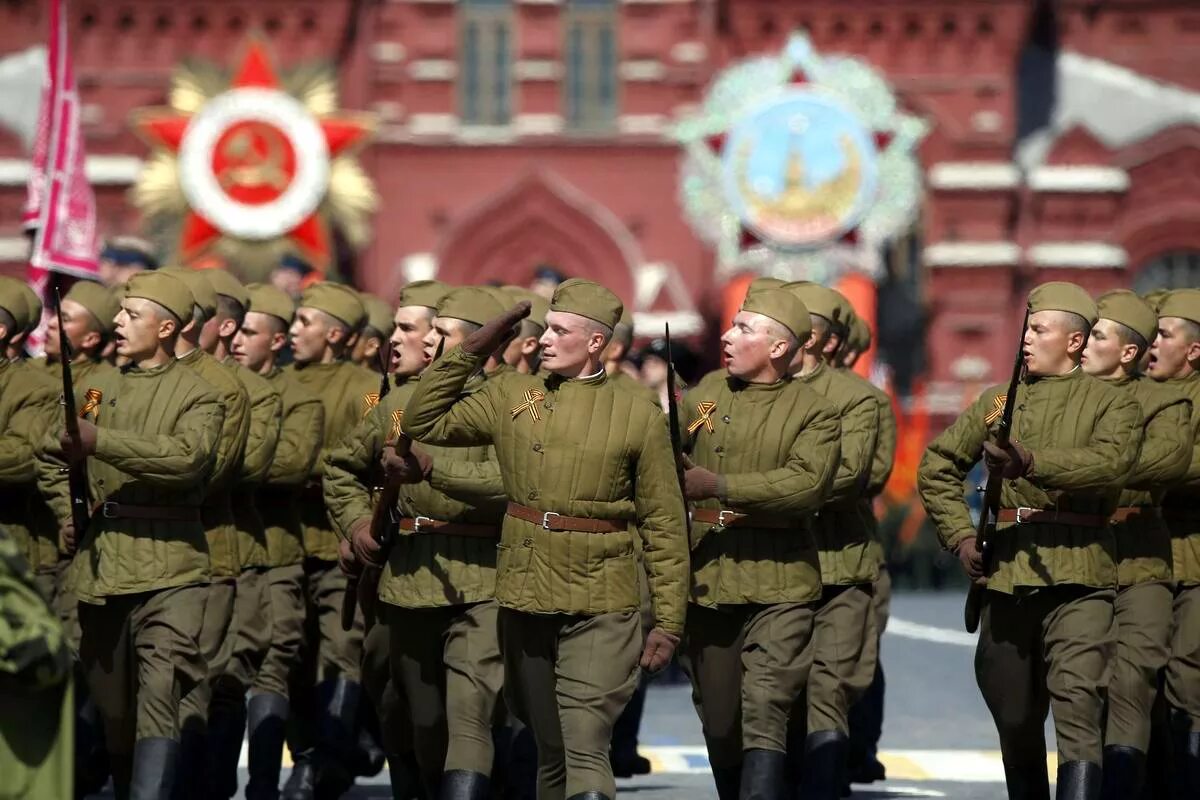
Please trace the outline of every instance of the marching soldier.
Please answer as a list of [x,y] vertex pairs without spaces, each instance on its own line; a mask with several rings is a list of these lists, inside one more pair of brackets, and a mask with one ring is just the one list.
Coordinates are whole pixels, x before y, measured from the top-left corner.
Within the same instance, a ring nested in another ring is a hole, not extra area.
[[821,568],[808,517],[826,500],[838,465],[839,427],[834,407],[801,381],[792,380],[788,371],[803,342],[810,339],[809,309],[791,292],[777,288],[750,292],[721,341],[727,369],[711,373],[688,392],[685,401],[693,461],[684,472],[685,497],[697,503],[692,515],[692,579],[684,653],[720,799],[784,798],[788,717],[808,678],[816,605],[821,596]]
[[[923,503],[946,548],[956,552],[972,580],[986,580],[976,656],[976,678],[999,732],[1009,794],[1013,797],[1049,797],[1043,727],[1047,709],[1053,712],[1059,754],[1058,797],[1099,798],[1101,781],[1103,715],[1114,650],[1113,608],[1117,575],[1112,532],[1108,522],[1117,507],[1118,494],[1137,458],[1143,418],[1137,402],[1127,393],[1083,373],[1078,364],[1097,314],[1095,304],[1078,285],[1053,281],[1036,287],[1029,296],[1030,317],[1022,345],[1026,377],[1018,387],[1010,446],[1002,449],[988,439],[1003,414],[1005,387],[990,388],[929,446],[921,462],[918,484]],[[980,457],[1004,479],[991,556],[985,564],[963,494],[963,480]]]
[[192,319],[195,302],[187,285],[169,274],[151,273],[131,279],[116,320],[117,349],[130,366],[88,382],[84,395],[90,399],[80,409],[80,443],[73,443],[65,433],[45,439],[41,486],[55,488],[53,505],[69,547],[76,541],[66,490],[55,463],[87,459],[90,499],[95,505],[89,529],[79,533],[79,548],[66,578],[79,598],[80,657],[91,695],[102,712],[117,797],[168,798],[175,783],[182,722],[181,699],[206,679],[205,660],[198,644],[211,571],[202,512],[226,413],[217,391],[175,356],[181,328]]
[[[639,665],[654,672],[668,664],[682,633],[688,571],[684,513],[663,415],[652,405],[615,389],[607,379],[599,357],[621,315],[622,304],[609,290],[585,280],[567,280],[555,291],[542,340],[542,376],[521,375],[510,369],[463,398],[465,385],[530,310],[525,303],[481,327],[429,368],[405,410],[404,429],[418,441],[443,446],[495,446],[508,503],[497,556],[496,593],[509,708],[534,731],[539,757],[539,797],[548,800],[613,798],[615,785],[607,754],[613,723],[634,691]],[[642,540],[657,625],[642,643],[636,565],[632,541],[635,527]]]
[[[316,640],[305,642],[305,658],[316,673],[295,674],[292,681],[293,691],[316,697],[291,697],[291,711],[301,721],[292,744],[295,767],[284,790],[286,798],[311,798],[316,781],[324,783],[330,793],[349,787],[352,762],[356,759],[362,630],[361,613],[349,632],[341,629],[341,606],[347,579],[339,567],[339,537],[329,519],[320,482],[324,455],[341,441],[378,402],[379,377],[349,361],[354,338],[367,316],[357,292],[345,286],[324,282],[305,289],[289,332],[295,361],[287,369],[290,377],[320,398],[325,413],[321,455],[315,463],[300,504],[304,533],[306,587],[310,629],[316,631]],[[315,716],[306,713],[315,698]]]
[[1117,627],[1116,656],[1108,689],[1108,707],[1104,732],[1103,793],[1104,799],[1135,798],[1140,795],[1150,737],[1151,711],[1158,689],[1158,674],[1169,658],[1172,601],[1170,535],[1162,519],[1160,505],[1165,488],[1182,478],[1191,460],[1191,443],[1178,434],[1190,425],[1191,402],[1180,393],[1139,373],[1136,366],[1158,331],[1156,311],[1130,291],[1114,291],[1098,298],[1098,319],[1092,329],[1082,360],[1083,371],[1128,393],[1140,404],[1144,419],[1140,455],[1125,485],[1112,520],[1117,559],[1117,590],[1114,612]]
[[1158,311],[1158,332],[1150,351],[1149,372],[1151,377],[1184,394],[1192,401],[1191,426],[1180,433],[1192,443],[1191,461],[1183,480],[1169,490],[1163,500],[1163,514],[1171,535],[1174,589],[1171,652],[1166,671],[1165,694],[1170,709],[1173,746],[1173,798],[1195,798],[1200,791],[1200,289],[1183,289],[1170,292],[1162,298]]
[[[62,298],[62,316],[68,341],[72,352],[72,375],[76,382],[85,382],[94,374],[103,374],[113,369],[104,359],[103,354],[112,336],[115,317],[121,307],[113,292],[93,281],[77,281]],[[59,336],[58,315],[52,315],[49,319],[44,343],[46,368],[54,376],[58,376],[62,355],[59,351]]]
[[821,567],[821,594],[814,618],[812,664],[806,693],[793,713],[793,748],[804,747],[803,754],[792,752],[793,761],[803,761],[799,790],[804,797],[839,798],[845,781],[850,706],[865,692],[873,676],[878,653],[872,603],[873,585],[878,573],[878,547],[872,541],[871,511],[866,495],[878,429],[878,406],[874,395],[857,379],[837,370],[829,362],[845,334],[850,305],[835,291],[815,283],[801,282],[783,286],[801,300],[809,311],[812,331],[790,365],[793,376],[835,407],[840,424],[840,457],[827,499],[813,516],[812,527]]
[[603,353],[603,362],[610,381],[620,390],[630,392],[643,397],[656,405],[660,401],[655,392],[644,385],[625,371],[627,367],[626,360],[633,346],[634,328],[632,315],[624,309],[621,318],[614,329],[613,336]]
[[324,409],[319,399],[275,363],[286,344],[295,304],[287,294],[268,285],[254,284],[247,287],[249,306],[232,344],[233,356],[243,368],[263,377],[277,391],[282,403],[278,443],[262,485],[255,488],[257,505],[264,529],[268,568],[264,580],[271,616],[270,642],[254,677],[247,708],[249,779],[244,793],[248,800],[277,800],[285,724],[289,715],[288,674],[299,666],[305,616],[302,527],[297,507],[301,488],[308,479],[318,455],[323,432]]
[[502,360],[521,374],[536,374],[540,366],[540,339],[545,330],[545,316],[549,308],[549,301],[540,295],[527,289],[514,286],[504,286],[504,290],[511,297],[506,305],[523,301],[531,302],[531,313],[519,323],[517,334],[506,346]]
[[241,562],[237,528],[233,511],[233,489],[239,475],[251,425],[249,395],[241,382],[209,352],[219,339],[218,298],[208,279],[199,271],[170,267],[158,271],[184,283],[195,300],[189,323],[185,323],[175,349],[175,357],[219,393],[224,410],[224,422],[201,511],[211,558],[212,578],[203,608],[203,620],[198,641],[208,669],[207,679],[198,684],[183,700],[180,712],[183,731],[180,759],[180,778],[175,791],[177,797],[207,797],[216,787],[210,785],[208,727],[214,680],[225,673],[236,639],[234,624],[235,597]]
[[366,312],[366,321],[355,342],[351,359],[356,365],[372,371],[378,371],[378,358],[383,345],[390,338],[393,328],[393,311],[389,304],[374,295],[360,291],[359,298]]
[[[408,701],[416,755],[427,796],[451,800],[482,800],[490,796],[489,779],[493,762],[493,718],[504,675],[497,638],[497,607],[494,600],[496,547],[505,508],[499,469],[488,446],[457,448],[414,445],[408,458],[396,454],[395,441],[402,429],[403,409],[419,382],[417,375],[395,389],[326,459],[325,476],[327,503],[338,525],[348,531],[359,563],[384,568],[378,587],[382,621],[388,630],[393,683]],[[427,353],[435,350],[439,341],[449,349],[505,310],[491,293],[477,287],[453,289],[440,300],[433,326],[425,341]],[[382,457],[386,481],[399,486],[399,535],[389,552],[383,552],[371,532],[372,511],[367,479]],[[467,385],[465,392],[477,391],[486,379],[481,373]]]

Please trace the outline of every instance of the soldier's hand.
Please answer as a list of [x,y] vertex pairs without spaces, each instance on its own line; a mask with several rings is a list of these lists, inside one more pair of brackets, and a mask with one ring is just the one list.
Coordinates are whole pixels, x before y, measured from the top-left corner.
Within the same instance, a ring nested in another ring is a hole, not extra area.
[[61,525],[59,531],[59,540],[60,550],[66,555],[72,555],[76,552],[77,544],[75,527],[73,522],[68,521]]
[[355,557],[349,541],[340,539],[338,547],[338,565],[341,571],[347,576],[358,576],[362,570],[361,566]]
[[983,445],[984,449],[984,460],[989,472],[996,473],[1007,479],[1016,479],[1027,475],[1033,464],[1033,455],[1016,441],[1010,441],[1007,447],[1002,448],[991,441],[985,441]]
[[971,536],[962,540],[959,544],[956,551],[960,561],[967,575],[974,581],[978,581],[984,577],[984,569],[982,553],[977,544],[976,536]]
[[[684,474],[684,491],[687,500],[700,500],[718,497],[719,493],[720,476],[716,473],[698,466],[686,466]],[[685,458],[685,465],[690,465],[690,461]]]
[[67,461],[71,464],[79,463],[95,453],[97,438],[97,428],[93,423],[85,419],[80,419],[78,423],[80,436],[77,444],[68,434],[65,427],[60,435],[60,445]]
[[653,628],[647,635],[643,653],[640,660],[641,668],[653,674],[659,672],[669,664],[680,641],[679,637],[665,632],[659,628]]
[[350,527],[349,534],[351,549],[354,558],[357,563],[372,566],[382,566],[383,554],[379,543],[371,534],[371,520],[364,517],[354,522]]
[[466,337],[461,346],[464,352],[478,355],[483,354],[490,355],[514,333],[513,329],[516,324],[529,315],[532,304],[528,301],[521,301],[506,312],[490,320],[477,330]]
[[406,454],[399,454],[393,446],[384,446],[380,459],[384,472],[385,478],[389,484],[406,484],[419,483],[428,479],[433,463],[433,457],[414,445]]

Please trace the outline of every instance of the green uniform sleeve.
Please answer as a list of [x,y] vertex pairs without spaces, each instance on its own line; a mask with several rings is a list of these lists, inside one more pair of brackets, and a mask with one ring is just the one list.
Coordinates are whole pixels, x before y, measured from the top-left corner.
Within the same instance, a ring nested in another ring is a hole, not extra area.
[[868,495],[875,496],[882,492],[890,478],[894,464],[897,439],[897,425],[895,415],[890,401],[885,394],[876,398],[878,406],[878,431],[868,485]]
[[34,691],[62,683],[68,677],[71,666],[71,657],[58,619],[34,586],[32,571],[13,540],[0,530],[0,679],[25,690]]
[[469,377],[483,366],[486,356],[465,353],[459,346],[444,355],[425,372],[405,410],[404,428],[415,440],[443,446],[462,446],[483,445],[491,442],[496,418],[493,397],[493,388],[504,381],[502,377],[486,381],[482,388],[464,397],[462,393]]
[[207,393],[193,398],[179,416],[172,434],[141,434],[130,431],[116,431],[100,427],[97,432],[96,452],[93,457],[135,477],[150,485],[166,488],[185,487],[204,481],[212,468],[217,441],[221,434],[224,415],[222,404],[215,394]]
[[739,510],[755,513],[796,514],[814,511],[826,501],[830,485],[839,462],[839,424],[835,408],[825,403],[818,405],[790,448],[787,462],[784,466],[762,472],[723,474],[724,492],[722,501]]
[[476,507],[504,502],[507,498],[500,472],[499,465],[493,450],[489,447],[491,458],[487,461],[474,462],[443,458],[435,458],[428,482],[432,488],[456,500]]
[[1128,484],[1129,488],[1140,490],[1155,490],[1174,484],[1185,476],[1193,456],[1191,442],[1179,434],[1188,429],[1191,413],[1191,403],[1185,398],[1180,398],[1178,402],[1165,406],[1146,421],[1139,458],[1133,472],[1134,479]]
[[282,403],[280,395],[273,391],[263,391],[251,397],[249,409],[249,426],[246,446],[243,458],[240,480],[247,483],[260,484],[266,479],[279,441]]
[[918,472],[918,490],[927,514],[935,526],[939,538],[946,549],[954,550],[963,539],[976,534],[964,496],[964,481],[968,473],[980,459],[988,430],[984,424],[985,406],[990,409],[995,392],[987,392],[966,409],[953,424],[931,442],[923,455]]
[[690,558],[685,519],[685,508],[679,485],[665,417],[660,414],[651,418],[636,465],[634,498],[640,536],[656,625],[668,633],[682,636],[690,579]]
[[39,389],[28,394],[10,416],[4,429],[0,434],[0,484],[28,484],[33,477],[33,466],[35,458],[35,437],[44,431],[55,428],[54,421],[62,415],[55,396],[48,390]]
[[214,385],[214,391],[221,391],[223,410],[223,422],[219,430],[209,481],[210,485],[223,487],[235,479],[234,471],[239,465],[244,454],[250,425],[248,392],[238,383],[236,388],[223,391],[219,387]]
[[825,501],[830,503],[861,496],[865,491],[874,457],[878,415],[878,408],[875,398],[868,393],[844,411],[840,420],[840,458]]
[[267,475],[267,483],[280,486],[298,486],[306,483],[320,452],[320,445],[323,440],[324,420],[324,406],[315,398],[294,406],[281,421],[279,439]]
[[37,489],[60,524],[70,519],[70,501],[67,465],[61,451],[58,439],[58,430],[52,426],[39,444],[35,466]]
[[348,532],[353,523],[363,518],[370,518],[373,513],[370,489],[363,480],[379,457],[384,443],[384,426],[380,407],[376,405],[345,438],[326,453],[323,469],[323,490],[326,506],[338,530]]
[[1131,396],[1114,392],[1106,408],[1099,416],[1087,447],[1033,449],[1033,466],[1026,478],[1034,485],[1047,490],[1076,490],[1122,488],[1138,457],[1139,443],[1143,425],[1143,417],[1140,406]]

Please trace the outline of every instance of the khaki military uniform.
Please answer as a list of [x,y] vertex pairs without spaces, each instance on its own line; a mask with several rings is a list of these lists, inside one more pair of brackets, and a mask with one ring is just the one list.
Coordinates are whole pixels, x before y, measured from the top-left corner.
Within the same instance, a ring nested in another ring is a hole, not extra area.
[[[748,384],[720,371],[709,374],[686,395],[683,405],[695,464],[721,475],[723,496],[698,502],[692,520],[692,575],[688,626],[684,641],[685,667],[693,683],[693,701],[701,718],[710,760],[716,770],[740,766],[744,750],[786,751],[787,719],[809,676],[814,617],[821,594],[821,566],[809,516],[828,496],[838,462],[839,434],[835,409],[808,386],[789,378],[773,384]],[[722,513],[728,524],[710,518]]]
[[[687,584],[687,548],[682,503],[662,411],[615,388],[603,373],[575,380],[505,371],[466,397],[460,397],[469,378],[482,367],[485,357],[455,348],[426,371],[405,411],[404,429],[420,442],[455,447],[494,445],[510,510],[503,523],[496,564],[496,597],[500,605],[501,644],[506,663],[506,702],[534,733],[539,752],[539,797],[556,800],[593,790],[612,798],[615,788],[607,754],[613,723],[634,691],[639,675],[640,630],[637,565],[632,538],[640,534],[657,625],[669,634],[682,634]],[[581,530],[580,520],[621,522],[604,534]]]
[[[1033,454],[1033,465],[1027,477],[1004,482],[976,654],[976,677],[999,732],[1010,792],[1048,793],[1043,725],[1047,710],[1053,712],[1060,762],[1102,763],[1101,735],[1106,691],[1115,654],[1114,599],[1118,576],[1115,539],[1108,522],[1117,506],[1119,492],[1136,460],[1143,416],[1137,402],[1127,393],[1088,376],[1077,368],[1066,375],[1030,379],[1019,385],[1011,435]],[[1005,387],[990,388],[929,446],[921,463],[918,482],[923,503],[945,547],[952,550],[975,532],[963,496],[963,481],[999,422]],[[1030,513],[1050,509],[1039,517]]]

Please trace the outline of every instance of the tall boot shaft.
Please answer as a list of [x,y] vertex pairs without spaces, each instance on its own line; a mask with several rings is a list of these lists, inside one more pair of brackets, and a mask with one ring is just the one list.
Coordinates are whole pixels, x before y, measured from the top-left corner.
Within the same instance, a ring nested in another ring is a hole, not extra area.
[[784,800],[784,782],[786,754],[784,752],[761,749],[751,749],[744,752],[739,796],[740,800]]
[[848,748],[848,737],[837,731],[827,730],[809,733],[806,739],[799,796],[805,800],[840,800],[844,783],[845,766]]
[[1118,745],[1110,745],[1104,748],[1104,758],[1101,796],[1102,800],[1132,800],[1140,796],[1145,773],[1146,754],[1136,748]]
[[129,795],[130,800],[169,800],[175,780],[177,762],[180,750],[180,742],[164,737],[151,737],[138,740],[134,748],[133,767]]
[[278,800],[286,722],[289,714],[289,703],[286,697],[269,693],[251,695],[247,706],[248,752],[249,776],[245,791],[246,800]]
[[466,770],[449,770],[443,773],[438,800],[488,800],[490,793],[490,781],[488,776],[477,772]]
[[1100,766],[1087,761],[1073,761],[1059,764],[1057,776],[1056,800],[1099,800],[1102,786],[1102,770]]

